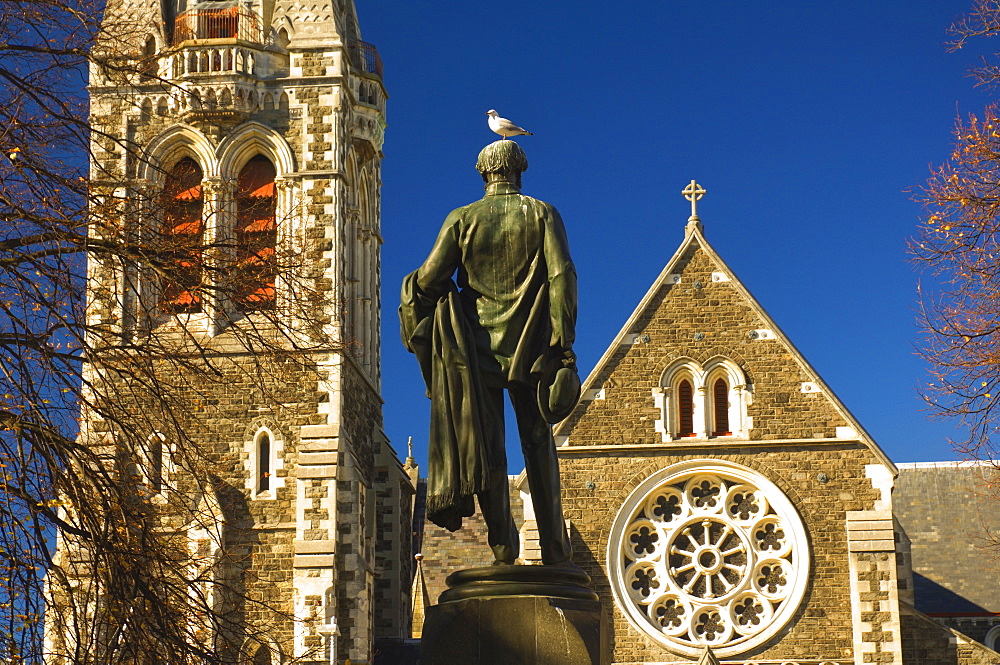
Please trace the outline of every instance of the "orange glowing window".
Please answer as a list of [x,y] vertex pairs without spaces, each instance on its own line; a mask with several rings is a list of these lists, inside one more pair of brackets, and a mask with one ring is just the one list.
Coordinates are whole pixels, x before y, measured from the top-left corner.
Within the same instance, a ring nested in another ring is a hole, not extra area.
[[258,155],[249,161],[238,176],[237,217],[235,230],[236,254],[233,274],[234,286],[233,299],[237,309],[244,312],[272,309],[275,303],[276,249],[277,232],[276,225],[276,192],[275,183],[276,171],[272,162],[265,157]]
[[202,168],[192,159],[186,157],[177,162],[166,175],[161,201],[163,220],[161,230],[165,260],[163,272],[166,276],[161,278],[160,310],[171,313],[190,313],[202,311],[202,299],[199,290],[202,282],[203,212]]

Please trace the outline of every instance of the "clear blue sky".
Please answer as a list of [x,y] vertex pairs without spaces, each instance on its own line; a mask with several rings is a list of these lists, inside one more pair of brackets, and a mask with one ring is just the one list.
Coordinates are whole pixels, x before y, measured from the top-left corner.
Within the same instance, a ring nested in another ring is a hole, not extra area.
[[[678,192],[694,177],[709,191],[698,208],[710,242],[841,399],[896,462],[954,459],[946,437],[959,435],[953,423],[928,421],[916,389],[927,376],[923,361],[914,355],[916,286],[921,277],[909,263],[905,242],[915,231],[920,211],[910,194],[949,153],[955,116],[979,111],[990,99],[965,74],[976,53],[945,51],[946,29],[972,2],[944,0],[809,2],[677,2],[509,1],[505,3],[446,0],[390,3],[356,0],[364,39],[378,45],[389,95],[382,194],[383,378],[386,432],[402,456],[412,434],[420,464],[425,468],[429,409],[415,360],[400,345],[396,312],[400,280],[422,262],[446,213],[481,196],[481,182],[473,167],[478,150],[496,137],[487,129],[485,111],[493,108],[537,134],[518,139],[530,159],[523,192],[554,204],[563,214],[581,282],[577,349],[582,375],[591,369],[681,241],[690,206]],[[973,46],[1000,48],[998,40]]]

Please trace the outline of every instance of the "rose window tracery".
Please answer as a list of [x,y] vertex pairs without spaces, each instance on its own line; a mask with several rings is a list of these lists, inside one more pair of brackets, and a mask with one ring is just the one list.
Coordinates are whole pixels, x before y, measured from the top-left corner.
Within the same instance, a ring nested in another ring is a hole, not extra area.
[[804,594],[808,563],[808,548],[800,518],[787,498],[771,483],[750,469],[714,459],[681,463],[663,470],[640,485],[626,502],[616,520],[609,545],[609,559],[616,598],[632,624],[672,650],[696,656],[706,644],[721,656],[737,654],[762,644],[791,619]]

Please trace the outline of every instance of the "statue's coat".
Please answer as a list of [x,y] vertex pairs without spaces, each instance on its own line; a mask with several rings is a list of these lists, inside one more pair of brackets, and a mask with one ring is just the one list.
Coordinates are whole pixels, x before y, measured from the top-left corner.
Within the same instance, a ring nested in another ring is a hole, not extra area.
[[561,217],[553,206],[521,194],[515,186],[502,182],[489,184],[484,198],[448,214],[427,261],[404,281],[400,310],[402,342],[417,355],[432,404],[427,504],[429,520],[453,531],[461,526],[461,518],[473,514],[472,495],[485,489],[489,471],[505,465],[502,414],[491,414],[485,403],[483,387],[504,388],[518,383],[535,390],[539,369],[549,356],[562,357],[574,342],[577,305],[577,279]]

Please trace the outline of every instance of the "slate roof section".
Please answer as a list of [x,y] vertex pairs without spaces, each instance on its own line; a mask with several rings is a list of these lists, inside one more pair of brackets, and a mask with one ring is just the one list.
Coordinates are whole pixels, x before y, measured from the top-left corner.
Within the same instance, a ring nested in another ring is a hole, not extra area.
[[1000,564],[997,543],[990,543],[989,537],[1000,538],[1000,496],[988,486],[1000,482],[1000,472],[991,466],[957,462],[900,464],[893,495],[893,507],[897,518],[910,540],[916,609],[934,616],[960,615],[983,616],[1000,612]]

